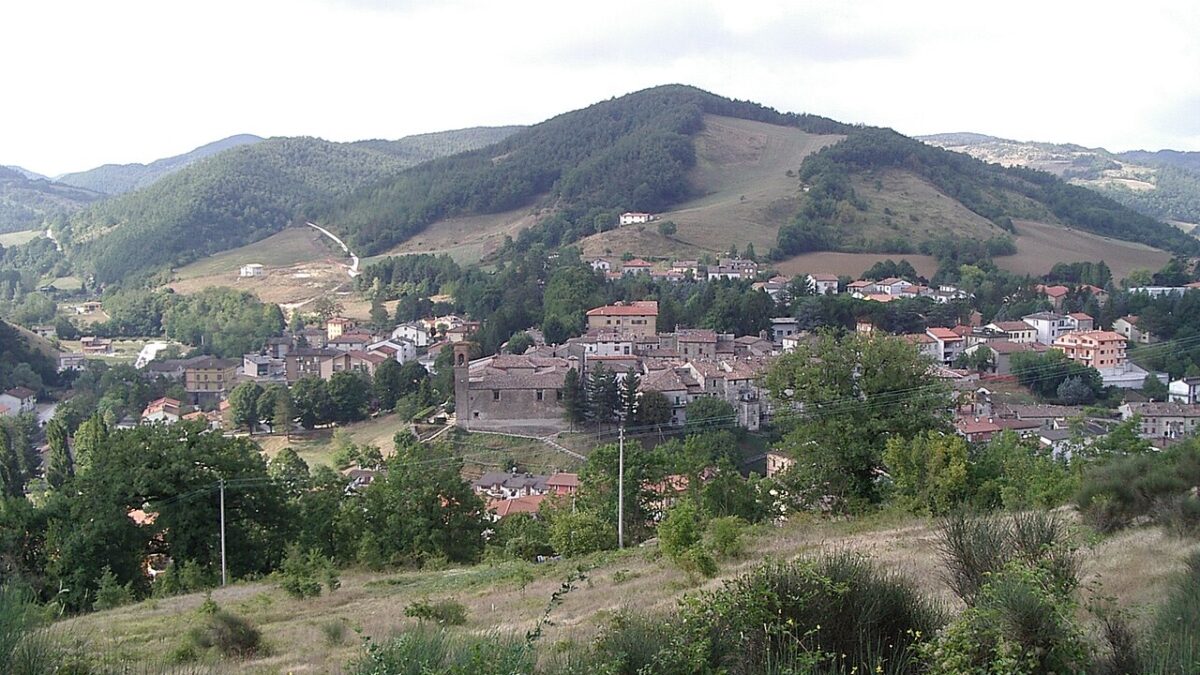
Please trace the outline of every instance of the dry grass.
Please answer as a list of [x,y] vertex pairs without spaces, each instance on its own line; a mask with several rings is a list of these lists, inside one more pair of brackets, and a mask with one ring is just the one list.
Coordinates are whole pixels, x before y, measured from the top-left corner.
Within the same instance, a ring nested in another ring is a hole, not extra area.
[[1037,275],[1045,274],[1058,262],[1106,261],[1117,281],[1136,269],[1158,270],[1172,258],[1170,253],[1141,244],[1118,240],[1067,227],[1026,220],[1014,221],[1018,232],[1017,241],[1018,255],[996,258],[997,266],[1017,273]]
[[42,231],[38,230],[27,230],[25,231],[20,231],[0,233],[0,247],[9,247],[21,245],[42,236]]
[[902,259],[909,261],[921,276],[931,277],[937,272],[937,260],[931,256],[916,254],[814,252],[801,254],[772,265],[780,272],[789,276],[805,273],[829,273],[857,278],[875,263],[887,259],[898,261]]
[[364,265],[388,255],[396,255],[418,253],[448,254],[459,263],[475,263],[496,252],[503,245],[505,237],[509,236],[515,239],[520,231],[533,225],[541,218],[550,214],[531,211],[528,207],[501,213],[447,219],[432,224],[416,235],[382,255],[363,260]]
[[[334,672],[357,652],[357,645],[330,646],[322,639],[318,624],[338,617],[376,639],[411,625],[403,615],[404,606],[419,598],[454,598],[468,606],[468,631],[523,632],[534,625],[552,591],[582,562],[589,569],[588,578],[555,609],[543,645],[586,642],[610,613],[627,607],[642,612],[673,609],[683,595],[718,586],[725,579],[748,570],[767,557],[784,560],[825,551],[848,550],[860,552],[909,576],[923,591],[954,605],[954,597],[943,581],[931,522],[889,512],[868,518],[843,522],[802,518],[781,527],[760,527],[750,537],[746,555],[738,560],[723,563],[721,576],[698,587],[673,565],[658,556],[654,546],[604,554],[582,561],[568,561],[531,566],[520,563],[503,563],[442,571],[376,574],[354,571],[344,573],[342,589],[313,600],[295,601],[265,582],[242,583],[215,592],[212,597],[223,607],[242,614],[261,628],[273,654],[245,664],[229,664],[230,671],[303,672]],[[1148,528],[1119,534],[1082,550],[1086,585],[1130,608],[1149,608],[1159,603],[1166,585],[1192,546]],[[199,594],[155,601],[60,622],[59,629],[89,640],[98,651],[119,653],[132,663],[159,659],[177,643],[202,599]],[[535,579],[521,588],[522,569],[532,571]]]

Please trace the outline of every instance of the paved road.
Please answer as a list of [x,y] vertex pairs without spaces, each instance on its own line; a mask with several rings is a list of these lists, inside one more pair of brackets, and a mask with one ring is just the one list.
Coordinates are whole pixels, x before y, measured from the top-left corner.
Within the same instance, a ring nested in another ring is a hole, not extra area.
[[356,277],[359,273],[359,257],[352,252],[350,250],[343,240],[325,228],[308,221],[306,224],[316,229],[331,239],[341,247],[343,251],[347,253],[351,259],[351,265],[349,266],[348,273],[351,278]]

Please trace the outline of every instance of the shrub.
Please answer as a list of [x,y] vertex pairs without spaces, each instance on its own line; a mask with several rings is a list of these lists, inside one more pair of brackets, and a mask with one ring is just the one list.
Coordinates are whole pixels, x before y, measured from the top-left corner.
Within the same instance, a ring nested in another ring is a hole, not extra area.
[[1193,537],[1200,536],[1200,498],[1191,494],[1184,494],[1171,497],[1160,501],[1155,510],[1154,515],[1155,521],[1160,524],[1170,533],[1179,537]]
[[133,592],[130,584],[120,585],[110,566],[105,565],[102,570],[96,595],[93,605],[93,609],[98,610],[112,609],[133,602]]
[[667,644],[671,638],[672,624],[663,617],[626,612],[620,612],[613,617],[601,631],[591,648],[589,671],[609,673],[613,675],[637,675],[644,672],[654,672],[653,666],[663,645]]
[[236,658],[247,658],[258,654],[262,648],[261,633],[245,619],[224,610],[219,610],[207,617],[201,626],[192,629],[189,634],[189,642],[200,650],[216,649],[222,656]]
[[736,557],[742,554],[744,547],[742,539],[742,531],[744,527],[744,521],[734,516],[727,516],[711,520],[706,529],[706,535],[707,545],[714,554],[721,557]]
[[29,589],[9,584],[0,586],[0,673],[15,675],[39,675],[56,671],[63,658],[60,647],[43,627],[43,615],[36,603],[34,594]]
[[173,562],[166,570],[155,577],[152,588],[152,594],[156,597],[165,597],[180,594],[194,592],[214,587],[217,580],[215,573],[194,561],[186,561],[177,564]]
[[457,626],[465,624],[467,619],[467,609],[463,604],[452,599],[448,599],[435,602],[430,602],[427,598],[408,605],[405,609],[405,615],[423,621],[429,621],[444,626]]
[[1090,650],[1082,632],[1072,619],[1076,605],[1047,570],[1017,561],[990,575],[976,596],[976,603],[969,608],[934,641],[917,647],[931,675],[971,673],[1085,673],[1090,663]]
[[769,562],[750,573],[730,581],[717,591],[687,600],[674,637],[659,658],[665,672],[726,671],[733,673],[759,673],[784,663],[839,672],[874,672],[877,667],[892,672],[916,672],[910,657],[910,647],[924,635],[930,635],[944,623],[943,609],[930,603],[910,582],[890,573],[881,572],[863,558],[846,552],[815,559],[785,563]]
[[289,550],[278,573],[279,586],[292,597],[300,599],[319,596],[321,592],[322,582],[331,593],[340,586],[340,580],[331,560],[322,555],[318,549],[311,549],[306,553],[302,553],[298,545],[293,545]]
[[581,510],[574,512],[566,508],[554,510],[550,524],[550,542],[556,552],[567,557],[573,557],[615,548],[617,543],[615,527],[599,515],[588,511]]
[[324,638],[327,645],[334,646],[338,646],[344,644],[346,633],[346,623],[344,619],[339,618],[325,621],[319,624],[320,630]]
[[534,653],[526,642],[508,636],[492,635],[479,636],[451,635],[441,628],[419,626],[383,643],[366,642],[366,655],[350,665],[349,672],[353,675],[428,675],[435,672],[441,675],[507,675],[534,672]]
[[989,578],[1014,560],[1045,570],[1059,589],[1068,594],[1078,583],[1079,563],[1071,544],[1066,525],[1058,516],[1044,512],[1030,512],[1010,517],[954,515],[942,520],[938,535],[938,546],[944,560],[946,582],[965,603],[972,605],[976,597]]

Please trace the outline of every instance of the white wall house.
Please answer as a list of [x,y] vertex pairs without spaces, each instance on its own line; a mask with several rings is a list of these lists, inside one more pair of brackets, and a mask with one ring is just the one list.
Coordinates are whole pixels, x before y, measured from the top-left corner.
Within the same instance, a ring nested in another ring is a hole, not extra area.
[[262,264],[254,263],[241,265],[239,272],[239,276],[243,278],[260,277],[265,275],[265,269]]
[[1052,345],[1058,338],[1072,330],[1066,316],[1052,312],[1040,312],[1022,317],[1022,320],[1034,327],[1037,341],[1043,344]]
[[428,329],[424,325],[416,323],[404,323],[395,327],[391,333],[391,338],[399,340],[406,340],[418,347],[426,347],[430,345],[431,341]]
[[1200,403],[1200,377],[1187,377],[1173,381],[1169,385],[1169,396],[1170,402],[1191,405]]
[[652,215],[648,213],[638,212],[627,212],[620,215],[619,220],[620,225],[642,224],[647,223],[652,219]]
[[807,277],[808,288],[816,295],[837,294],[839,282],[837,275],[829,274],[809,274]]

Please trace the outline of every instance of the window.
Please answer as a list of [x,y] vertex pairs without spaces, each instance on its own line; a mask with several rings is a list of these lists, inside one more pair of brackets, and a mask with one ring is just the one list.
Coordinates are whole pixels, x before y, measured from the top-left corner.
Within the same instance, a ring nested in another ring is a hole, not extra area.
[[500,391],[498,390],[492,390],[492,399],[493,401],[497,401],[501,400]]
[[544,400],[544,394],[543,390],[538,389],[540,390],[536,390],[536,400],[540,402]]
[[556,396],[556,401],[562,401],[563,399],[563,394],[562,390],[556,390],[555,394]]

